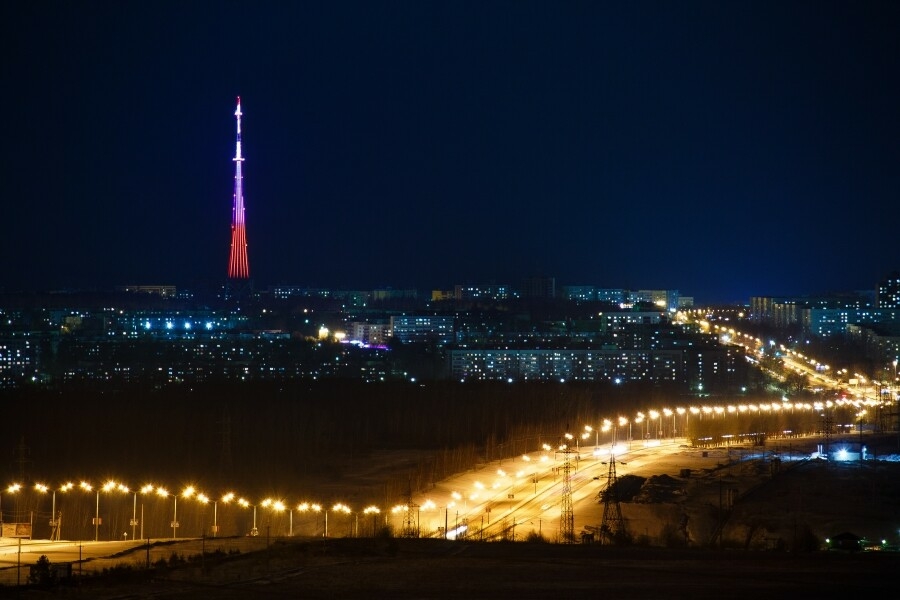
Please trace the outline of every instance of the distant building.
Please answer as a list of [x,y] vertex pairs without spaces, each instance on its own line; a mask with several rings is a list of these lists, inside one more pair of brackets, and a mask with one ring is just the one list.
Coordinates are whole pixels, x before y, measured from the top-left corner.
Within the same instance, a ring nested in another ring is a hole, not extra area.
[[758,323],[770,325],[780,328],[800,326],[806,331],[818,335],[831,335],[837,333],[842,333],[847,323],[856,323],[873,318],[880,318],[881,313],[872,313],[875,306],[870,294],[859,293],[824,295],[823,296],[777,297],[751,297],[750,308],[750,320]]
[[156,295],[166,298],[171,298],[176,297],[177,293],[176,286],[172,285],[123,285],[116,287],[116,291],[128,293],[134,293]]
[[878,284],[876,292],[876,306],[879,308],[896,309],[900,309],[900,272],[895,271]]
[[500,301],[512,299],[516,296],[508,285],[486,284],[488,285],[456,285],[454,288],[454,294],[455,300],[461,301],[476,300],[483,300]]
[[438,345],[449,345],[454,339],[454,328],[455,318],[451,316],[431,315],[395,315],[390,318],[390,327],[393,337],[404,343],[434,343]]
[[600,349],[528,349],[487,348],[475,349],[453,349],[449,351],[451,377],[458,381],[474,380],[483,381],[602,381],[617,383],[642,381],[681,384],[697,391],[738,387],[746,373],[744,354],[741,349],[733,347],[699,348],[684,347],[654,350],[606,348]]
[[8,388],[18,386],[32,378],[37,372],[37,357],[36,346],[27,334],[20,334],[13,337],[0,339],[0,388]]
[[678,301],[678,309],[691,309],[694,305],[694,298],[691,296],[679,296]]
[[860,325],[848,324],[846,331],[851,338],[859,342],[866,357],[872,359],[876,364],[887,365],[900,358],[900,319],[889,323],[881,323],[869,325]]
[[606,302],[616,304],[623,304],[626,300],[626,292],[624,289],[608,288],[596,288],[596,300],[600,302]]
[[678,290],[640,290],[631,293],[631,298],[632,302],[643,302],[652,304],[666,310],[677,310],[679,307],[679,299],[680,295]]
[[376,301],[384,301],[404,299],[415,299],[419,296],[417,290],[411,289],[397,290],[388,288],[386,289],[377,289],[372,292],[372,298]]
[[300,286],[282,285],[269,287],[269,292],[272,297],[279,300],[288,300],[298,298],[308,298],[320,300],[331,300],[340,302],[352,307],[364,307],[373,300],[373,292],[369,291],[347,290],[335,290],[323,288],[313,288]]
[[450,301],[454,300],[455,296],[454,291],[450,290],[432,290],[431,299],[434,302],[443,302]]
[[385,322],[351,322],[347,324],[347,338],[352,341],[370,345],[381,345],[386,343],[391,336],[391,327],[389,323]]
[[869,324],[867,325],[897,323],[900,319],[900,310],[888,309],[804,309],[800,311],[803,330],[821,337],[846,333],[848,325]]
[[563,299],[581,302],[604,302],[619,305],[625,301],[625,289],[609,289],[588,285],[570,285],[568,286],[562,286],[560,295]]

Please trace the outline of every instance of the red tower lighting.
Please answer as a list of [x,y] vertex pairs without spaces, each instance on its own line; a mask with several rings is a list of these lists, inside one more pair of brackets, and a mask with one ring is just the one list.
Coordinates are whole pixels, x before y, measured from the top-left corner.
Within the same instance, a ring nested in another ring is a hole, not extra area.
[[244,159],[241,152],[241,113],[240,97],[237,97],[237,107],[235,113],[237,124],[236,153],[234,158],[235,166],[232,230],[228,274],[229,279],[249,279],[249,270],[243,196],[242,191],[242,163]]

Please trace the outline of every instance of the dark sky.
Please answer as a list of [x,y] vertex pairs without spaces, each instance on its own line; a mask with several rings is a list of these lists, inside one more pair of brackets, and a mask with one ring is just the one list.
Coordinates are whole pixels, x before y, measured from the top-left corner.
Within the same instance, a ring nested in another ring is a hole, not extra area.
[[900,2],[752,1],[679,2],[379,1],[62,2],[7,0],[1,4],[3,201],[7,225],[1,240],[5,290],[163,283],[183,286],[224,279],[227,267],[233,184],[235,95],[242,96],[245,198],[251,274],[258,288],[277,283],[357,289],[387,286],[428,290],[463,283],[519,283],[524,276],[553,275],[559,285],[677,289],[701,302],[746,300],[751,296],[869,289],[900,264],[898,245],[900,155]]

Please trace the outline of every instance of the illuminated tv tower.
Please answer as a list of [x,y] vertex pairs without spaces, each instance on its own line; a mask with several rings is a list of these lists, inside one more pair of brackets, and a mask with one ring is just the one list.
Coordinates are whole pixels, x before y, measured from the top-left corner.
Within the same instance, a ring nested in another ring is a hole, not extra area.
[[247,246],[244,209],[244,201],[242,191],[242,163],[244,159],[241,152],[241,113],[240,97],[237,97],[237,107],[235,113],[237,124],[236,153],[234,158],[235,166],[234,188],[232,233],[228,272],[228,278],[232,280],[249,280],[249,266],[247,252]]

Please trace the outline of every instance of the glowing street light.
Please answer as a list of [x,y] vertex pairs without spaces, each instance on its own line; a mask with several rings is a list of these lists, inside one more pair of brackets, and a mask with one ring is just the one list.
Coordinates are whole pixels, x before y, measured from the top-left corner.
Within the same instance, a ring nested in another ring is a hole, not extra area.
[[181,496],[184,500],[195,498],[200,504],[207,505],[210,500],[208,496],[198,490],[192,485],[189,485],[183,489]]
[[[57,489],[52,489],[52,505],[51,518],[49,524],[51,528],[51,541],[58,541],[60,538],[60,534],[59,530],[60,522],[56,513],[56,492],[59,491],[64,493],[72,489],[74,486],[73,482],[68,482]],[[49,490],[48,486],[40,483],[35,484],[35,489],[41,493],[47,493]]]
[[[98,490],[97,503],[97,512],[94,517],[95,531],[95,542],[98,538],[98,529],[99,525],[98,521],[99,517],[99,492]],[[79,486],[83,491],[88,492],[93,491],[93,486],[85,481],[81,481]]]
[[[15,494],[22,489],[21,484],[17,483],[13,483],[6,488],[6,492],[10,494]],[[2,525],[3,521],[2,512],[2,494],[0,494],[0,537],[2,537]]]
[[310,511],[315,513],[314,531],[314,535],[318,528],[318,516],[322,511],[322,506],[317,503],[307,503],[305,502],[298,505],[298,509],[302,512]]
[[[199,493],[195,496],[198,502],[205,506],[210,502],[210,498],[204,493]],[[205,527],[201,527],[201,535],[205,537]]]
[[[634,419],[634,423],[642,424],[643,432],[642,437],[646,440],[646,426],[645,417],[644,413],[639,411]],[[630,429],[629,432],[630,434]]]
[[[349,506],[342,503],[337,503],[332,507],[332,511],[336,512],[342,512],[349,515],[352,512]],[[352,535],[352,522],[349,528]],[[327,525],[327,511],[326,513],[326,527]]]
[[[273,503],[274,501],[270,498],[265,498],[260,504],[261,507],[266,508],[270,507]],[[268,526],[267,528],[267,537],[268,535]],[[255,508],[254,511],[255,513]]]
[[289,510],[289,535],[292,536],[293,534],[292,518],[293,508],[288,509],[288,507],[280,500],[275,500],[267,499],[261,504],[264,506],[269,508],[273,511],[277,513],[281,513],[285,511],[285,510]]
[[[283,512],[286,508],[285,504],[279,500],[275,500],[271,498],[265,498],[259,505],[263,508],[268,508],[275,512],[279,513]],[[271,519],[267,517],[267,536],[269,529],[268,529]],[[291,514],[291,522],[292,520],[292,512]]]
[[256,523],[256,505],[251,505],[245,498],[240,498],[237,502],[241,507],[247,508],[252,506],[253,510],[253,525],[249,535],[254,536],[254,537],[258,535],[258,531]]
[[161,497],[166,498],[171,496],[174,502],[173,509],[173,519],[170,524],[173,532],[172,539],[176,539],[176,531],[179,526],[177,519],[177,494],[171,493],[161,486],[156,488],[155,493]]
[[[36,483],[34,487],[36,491],[42,494],[48,493],[49,487],[41,483]],[[54,506],[51,513],[51,524],[50,522],[51,530],[51,539],[52,541],[53,515],[55,512],[55,501]],[[54,500],[55,498],[55,489],[54,491]]]
[[94,491],[96,493],[95,514],[93,521],[95,528],[95,543],[99,538],[99,525],[102,523],[99,515],[99,499],[101,491],[108,492],[118,489],[121,491],[128,491],[128,488],[114,481],[109,480],[101,487],[95,489],[92,485],[85,481],[80,482],[79,487],[86,492]]
[[[364,514],[372,515],[373,527],[373,537],[377,536],[376,535],[376,523],[377,517],[381,512],[379,508],[373,505],[372,506],[366,507],[363,511]],[[446,537],[446,526],[445,528],[445,539]]]
[[[146,495],[154,492],[155,486],[151,484],[146,484],[141,487],[139,491],[142,495]],[[141,520],[139,520],[141,529],[141,539],[145,538],[144,537],[144,513],[143,500],[142,503]],[[133,522],[136,518],[136,509],[133,513]],[[135,504],[136,502],[136,493],[135,495]],[[134,539],[134,532],[133,537]]]
[[[217,537],[218,530],[219,528],[217,522],[217,506],[218,500],[214,500],[214,523],[212,529],[213,537]],[[235,498],[235,494],[233,492],[229,492],[222,496],[221,500],[224,504],[228,504]]]

